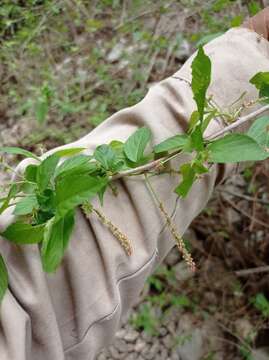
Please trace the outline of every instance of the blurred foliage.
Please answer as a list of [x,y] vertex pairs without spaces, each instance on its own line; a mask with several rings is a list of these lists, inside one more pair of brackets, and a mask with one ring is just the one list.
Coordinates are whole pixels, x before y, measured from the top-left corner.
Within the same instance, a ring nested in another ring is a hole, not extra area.
[[[0,110],[8,111],[8,117],[15,121],[22,119],[36,120],[43,128],[35,130],[32,134],[21,142],[25,146],[42,141],[51,136],[51,131],[43,124],[48,123],[53,130],[53,137],[56,144],[70,141],[88,131],[91,127],[97,125],[114,112],[124,107],[133,105],[143,98],[148,89],[148,84],[157,81],[174,72],[187,55],[177,56],[185,40],[191,42],[189,50],[194,50],[198,41],[205,42],[232,26],[239,26],[248,8],[241,5],[241,1],[222,0],[201,2],[197,0],[167,1],[134,0],[130,2],[119,0],[86,1],[78,0],[3,0],[0,9],[0,22],[1,46],[0,59],[2,64],[0,68],[1,90]],[[251,11],[255,11],[255,2],[252,2]]]

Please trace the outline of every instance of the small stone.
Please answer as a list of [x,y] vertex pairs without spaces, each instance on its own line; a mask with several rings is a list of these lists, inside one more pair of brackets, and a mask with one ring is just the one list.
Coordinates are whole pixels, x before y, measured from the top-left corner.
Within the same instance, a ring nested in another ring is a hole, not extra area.
[[120,330],[116,332],[115,337],[120,339],[124,339],[126,332],[127,331],[123,328],[124,329],[120,329]]
[[268,360],[269,358],[269,348],[267,347],[268,348],[263,348],[255,350],[252,352],[252,356],[253,360]]
[[145,331],[144,330],[141,334],[142,339],[143,339],[147,342],[151,342],[152,338],[152,336],[148,333]]
[[102,353],[97,356],[97,360],[107,360],[107,356],[103,353]]
[[[240,318],[235,321],[235,328],[236,332],[240,337],[244,339],[247,338],[253,334],[254,334],[253,327],[249,320],[245,318]],[[250,340],[254,340],[253,338]]]
[[126,341],[129,342],[133,342],[138,338],[139,334],[137,331],[131,329],[129,330],[128,330],[122,338]]
[[120,353],[114,346],[110,346],[109,348],[109,352],[112,358],[115,359],[121,359],[122,354],[120,354]]
[[165,327],[161,327],[159,330],[159,334],[162,336],[168,335],[167,334],[168,332],[166,328]]
[[169,334],[175,335],[176,331],[176,326],[175,322],[169,322],[167,325],[167,330],[171,333]]
[[144,355],[145,359],[147,360],[151,360],[155,357],[159,350],[159,342],[155,342],[150,348],[148,352],[145,354]]
[[227,219],[229,224],[233,224],[237,223],[241,221],[241,217],[238,213],[238,212],[233,209],[234,208],[229,207],[227,208],[226,209],[226,213]]
[[167,360],[168,356],[168,350],[166,348],[162,348],[160,355],[160,360]]
[[114,343],[114,345],[121,353],[124,352],[125,352],[125,353],[129,351],[129,349],[128,345],[125,341],[121,339],[117,339]]
[[147,343],[143,340],[142,339],[138,339],[135,344],[134,349],[134,351],[138,352],[142,352],[142,350],[146,347]]
[[193,277],[194,273],[190,270],[189,266],[184,262],[183,261],[179,263],[174,267],[175,275],[176,279],[180,282],[184,282],[184,281],[188,280]]
[[174,344],[173,337],[172,339],[171,335],[166,335],[166,336],[161,339],[163,340],[161,340],[163,344],[164,344],[166,348],[170,349]]
[[137,358],[137,354],[135,352],[131,352],[133,353],[128,354],[125,359],[126,360],[136,360]]
[[123,53],[124,49],[125,46],[123,42],[119,42],[113,47],[107,56],[107,61],[111,63],[118,61],[121,57]]
[[181,61],[185,61],[190,55],[191,51],[191,47],[189,42],[185,39],[183,39],[179,47],[179,48],[175,53],[175,57]]
[[202,333],[200,329],[194,329],[191,335],[191,337],[186,339],[183,344],[178,347],[177,349],[180,359],[185,360],[200,360],[202,357],[204,352],[203,343],[203,337]]

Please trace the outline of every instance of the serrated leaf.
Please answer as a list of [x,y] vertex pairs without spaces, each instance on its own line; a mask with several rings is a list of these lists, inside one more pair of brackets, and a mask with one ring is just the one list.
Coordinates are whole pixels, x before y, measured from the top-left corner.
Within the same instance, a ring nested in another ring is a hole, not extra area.
[[115,152],[111,149],[111,147],[105,144],[98,146],[95,150],[93,155],[96,160],[100,163],[105,170],[109,170],[112,169],[116,161],[116,156]]
[[1,254],[0,255],[0,303],[1,303],[6,292],[8,287],[8,273],[7,268],[5,264],[4,260]]
[[[103,178],[92,177],[87,175],[81,175],[77,176],[75,175],[71,175],[64,178],[57,182],[56,187],[56,195],[57,217],[64,217],[66,213],[84,202],[89,200],[99,193],[107,183],[107,180]],[[72,186],[69,185],[72,184]]]
[[265,115],[255,120],[251,127],[249,129],[247,135],[254,139],[257,143],[263,147],[269,148],[269,116]]
[[182,176],[182,180],[180,184],[176,187],[175,191],[179,196],[183,198],[186,197],[192,186],[195,180],[195,171],[190,164],[186,163],[188,164],[183,164],[180,168],[180,172]]
[[8,240],[16,244],[33,244],[38,243],[43,240],[44,229],[44,225],[39,225],[33,226],[26,223],[16,222],[12,224],[1,234],[1,235]]
[[145,149],[151,137],[151,133],[149,129],[145,127],[143,127],[134,132],[127,140],[124,145],[124,151],[126,156],[130,161],[134,162],[138,162],[143,159]]
[[29,151],[16,147],[0,147],[0,152],[2,152],[10,154],[18,155],[22,155],[28,158],[32,158],[39,161],[39,162],[41,161],[36,155]]
[[191,87],[193,92],[193,96],[197,106],[198,111],[200,115],[200,120],[202,120],[204,115],[204,111],[206,100],[206,93],[211,81],[211,62],[208,56],[204,52],[203,48],[200,46],[197,54],[193,61],[191,66],[192,70],[192,78]]
[[264,160],[269,157],[269,153],[265,152],[257,142],[250,137],[246,135],[240,134],[232,134],[224,136],[223,138],[214,141],[208,145],[209,155],[209,161],[216,163],[233,163],[247,161],[255,161]]
[[44,239],[42,243],[41,251],[41,255],[42,263],[44,271],[50,273],[55,271],[61,262],[70,239],[74,226],[74,211],[70,211],[62,218],[57,221],[53,218],[48,221],[45,228],[44,235]]
[[[55,178],[66,173],[70,173],[70,172],[74,171],[74,172],[85,167],[86,164],[89,164],[90,157],[86,155],[78,155],[67,159],[58,166],[55,171]],[[87,166],[86,165],[87,169],[88,169],[92,168]]]
[[37,173],[37,181],[38,187],[41,192],[44,191],[49,184],[53,176],[58,163],[60,159],[60,157],[56,154],[52,154],[42,161],[42,163],[38,166]]
[[154,151],[155,153],[159,153],[174,150],[178,150],[183,149],[186,144],[188,140],[188,136],[185,134],[181,134],[183,135],[176,135],[165,140],[159,144],[158,143],[155,147],[154,145]]
[[38,208],[38,203],[35,195],[29,195],[21,200],[17,203],[13,212],[13,214],[17,216],[31,214],[34,209],[37,208]]

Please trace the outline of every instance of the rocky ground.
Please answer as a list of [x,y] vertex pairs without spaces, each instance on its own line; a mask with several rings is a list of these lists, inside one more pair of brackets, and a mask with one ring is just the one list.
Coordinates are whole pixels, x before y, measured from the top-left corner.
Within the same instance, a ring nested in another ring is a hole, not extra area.
[[[151,85],[176,71],[205,37],[219,34],[231,26],[237,25],[254,6],[250,7],[249,2],[224,0],[212,1],[147,1],[121,2],[105,0],[99,2],[47,1],[48,5],[37,5],[33,9],[21,4],[23,10],[13,28],[10,21],[0,23],[2,38],[0,73],[0,146],[22,146],[39,153],[60,144],[67,143],[85,134],[112,113],[141,99]],[[176,249],[172,250],[163,264],[149,279],[137,304],[116,335],[115,342],[98,356],[98,360],[130,359],[151,360],[269,360],[269,281],[268,257],[269,253],[268,217],[269,213],[269,163],[263,163],[248,167],[240,174],[235,174],[217,189],[211,201],[203,212],[193,223],[185,238],[190,246],[199,270],[195,275],[189,274]],[[11,176],[1,168],[0,175],[1,184]],[[7,158],[14,164],[19,160]],[[9,11],[3,6],[0,11]],[[26,21],[20,25],[22,17]]]

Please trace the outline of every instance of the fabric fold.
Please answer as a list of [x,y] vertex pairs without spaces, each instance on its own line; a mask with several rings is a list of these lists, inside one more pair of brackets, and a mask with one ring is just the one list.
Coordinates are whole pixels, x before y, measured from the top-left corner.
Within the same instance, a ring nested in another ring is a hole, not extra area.
[[[55,274],[49,275],[43,274],[38,248],[34,246],[17,247],[1,238],[0,251],[6,260],[10,276],[8,294],[4,299],[0,312],[0,360],[92,360],[102,348],[110,343],[122,320],[135,302],[147,278],[166,255],[174,244],[164,220],[142,178],[136,177],[117,181],[118,193],[117,197],[110,193],[105,194],[103,211],[106,216],[126,234],[132,243],[134,251],[132,256],[128,257],[115,238],[93,214],[90,219],[86,219],[81,211],[77,211],[75,229],[68,249],[62,264]],[[178,133],[183,133],[187,130],[189,118],[195,107],[190,86],[192,56],[176,74],[154,86],[140,103],[115,114],[83,138],[64,147],[85,147],[90,154],[97,145],[115,140],[125,141],[139,126],[148,126],[153,134],[152,145]],[[248,91],[247,99],[257,98],[257,91],[248,81],[258,71],[269,71],[269,43],[247,29],[234,29],[205,46],[205,52],[211,57],[213,73],[209,94],[213,95],[220,107],[228,107],[244,91]],[[213,166],[210,172],[201,178],[194,186],[186,199],[178,201],[174,219],[180,233],[183,234],[193,219],[200,213],[207,203],[212,193],[217,179],[224,176],[221,167]],[[177,198],[173,191],[179,180],[177,176],[165,174],[151,179],[152,185],[163,202],[169,214],[173,214]],[[171,162],[171,166],[176,169],[187,160],[186,154]],[[210,124],[207,134],[217,131],[223,125],[217,120]],[[25,167],[27,162],[22,162],[21,169]],[[100,209],[97,199],[94,205]]]

